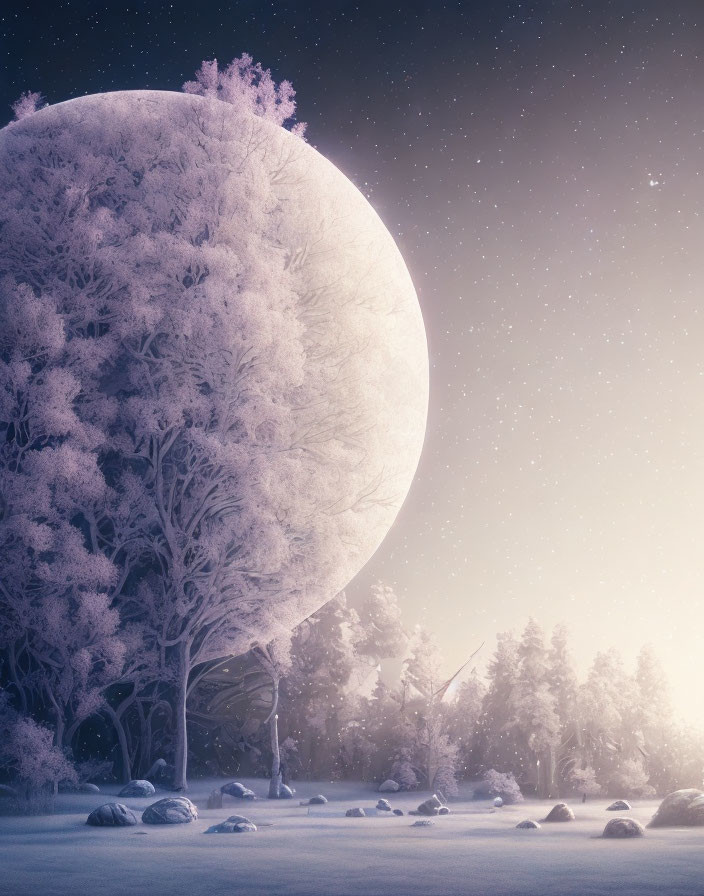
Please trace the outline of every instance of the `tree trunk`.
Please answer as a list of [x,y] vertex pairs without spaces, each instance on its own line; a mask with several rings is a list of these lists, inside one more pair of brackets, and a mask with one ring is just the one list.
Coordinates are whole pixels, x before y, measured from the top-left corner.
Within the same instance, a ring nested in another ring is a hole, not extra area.
[[118,741],[120,750],[122,771],[122,783],[126,784],[131,780],[131,764],[129,747],[125,730],[122,721],[113,708],[108,705],[105,710],[111,719],[118,737]]
[[178,673],[179,677],[175,705],[176,741],[174,783],[174,790],[187,791],[187,753],[188,749],[187,732],[187,720],[186,713],[188,689],[189,666],[187,658],[190,651],[188,644],[184,642],[179,645],[179,664]]
[[270,718],[270,732],[272,755],[271,778],[270,778],[268,798],[272,799],[279,798],[280,787],[282,782],[281,777],[279,740],[278,735],[278,713],[277,715],[279,692],[279,683],[278,678],[273,677],[273,703]]

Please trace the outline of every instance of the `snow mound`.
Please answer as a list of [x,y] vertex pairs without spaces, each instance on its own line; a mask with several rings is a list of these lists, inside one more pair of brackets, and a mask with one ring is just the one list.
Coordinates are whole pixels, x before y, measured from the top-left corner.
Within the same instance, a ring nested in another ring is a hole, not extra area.
[[537,822],[531,819],[527,819],[515,825],[517,829],[540,829],[541,825]]
[[239,782],[230,782],[220,787],[222,793],[236,798],[247,799],[255,799],[255,796],[254,792]]
[[126,806],[120,803],[107,803],[97,808],[89,814],[86,824],[92,826],[131,826],[137,824],[137,819],[133,812],[129,810]]
[[119,793],[118,796],[125,797],[142,797],[154,795],[156,791],[153,785],[149,781],[138,779],[130,781]]
[[666,796],[650,822],[648,827],[677,826],[704,826],[704,792],[693,788],[676,791]]
[[175,824],[188,823],[198,818],[197,808],[187,797],[168,797],[160,800],[145,809],[142,815],[142,821],[147,824]]
[[417,820],[410,826],[415,827],[429,827],[435,824],[431,819],[424,819],[422,820]]
[[401,786],[395,781],[391,779],[387,779],[379,786],[378,791],[381,792],[398,792]]
[[545,822],[565,822],[575,820],[575,816],[574,813],[568,805],[564,803],[557,803],[544,819]]
[[627,838],[642,837],[645,832],[644,827],[639,822],[632,818],[613,818],[606,825],[603,832],[603,837],[608,838],[617,838],[622,839]]

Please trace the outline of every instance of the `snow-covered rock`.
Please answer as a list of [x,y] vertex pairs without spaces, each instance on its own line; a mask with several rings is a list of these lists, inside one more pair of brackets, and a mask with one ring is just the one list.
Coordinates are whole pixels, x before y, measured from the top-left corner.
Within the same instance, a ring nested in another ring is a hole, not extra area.
[[355,807],[347,810],[346,813],[346,817],[366,817],[366,814],[363,808],[359,807]]
[[292,799],[294,795],[293,790],[289,786],[284,784],[280,784],[278,794],[278,799]]
[[121,803],[107,803],[97,808],[89,814],[86,824],[92,826],[131,826],[137,824],[137,819],[134,813]]
[[645,832],[645,828],[639,822],[632,818],[617,818],[610,819],[605,827],[603,833],[603,837],[608,838],[625,838],[642,837]]
[[209,794],[207,804],[207,809],[218,809],[222,808],[223,803],[222,796],[223,798],[222,790],[216,789]]
[[319,794],[312,797],[308,801],[310,805],[322,805],[328,802],[327,798],[323,794]]
[[119,793],[118,796],[123,797],[143,797],[150,796],[155,794],[155,788],[149,781],[138,779],[130,781],[127,785],[125,785]]
[[704,793],[696,789],[682,789],[667,795],[650,822],[648,827],[671,826],[697,826],[704,825]]
[[193,822],[198,816],[197,809],[193,803],[185,797],[168,797],[160,800],[145,809],[142,815],[142,821],[147,824],[177,824]]
[[442,806],[438,809],[437,813],[439,816],[448,815],[450,814],[450,810],[448,806]]
[[434,821],[430,819],[424,819],[422,820],[418,820],[414,822],[411,826],[416,827],[428,827],[434,825]]
[[387,779],[378,787],[378,792],[390,792],[395,793],[399,791],[400,785],[395,781],[391,779]]
[[154,763],[144,777],[153,783],[157,786],[167,789],[173,788],[175,773],[175,767],[167,763],[163,758],[159,758]]
[[399,809],[393,809],[393,814],[397,816],[403,816],[403,810]]
[[516,828],[521,829],[540,829],[541,825],[536,821],[530,819],[526,819],[516,825]]
[[96,784],[85,782],[80,784],[78,790],[82,793],[100,793],[100,789]]
[[221,823],[214,825],[207,829],[205,833],[230,833],[253,832],[257,831],[256,825],[247,817],[239,815],[233,815]]
[[230,782],[220,787],[222,793],[236,798],[247,799],[255,799],[255,796],[254,792],[239,782]]
[[390,812],[393,810],[387,799],[379,799],[376,805],[376,809],[381,811]]
[[616,800],[607,807],[606,811],[626,811],[632,808],[628,802],[624,800]]
[[436,794],[432,794],[434,795],[420,804],[419,804],[416,811],[420,814],[429,816],[438,814],[438,810],[443,806]]
[[498,808],[503,807],[504,803],[502,797],[498,796],[493,800],[493,805]]
[[565,822],[575,820],[575,816],[571,808],[564,803],[558,803],[553,807],[544,820],[546,822]]

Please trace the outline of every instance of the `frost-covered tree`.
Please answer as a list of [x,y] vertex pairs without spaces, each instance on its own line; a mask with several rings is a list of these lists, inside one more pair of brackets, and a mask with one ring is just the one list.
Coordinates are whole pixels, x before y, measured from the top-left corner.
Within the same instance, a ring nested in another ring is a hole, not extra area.
[[260,63],[254,63],[250,54],[244,53],[223,69],[219,69],[217,60],[204,60],[193,81],[186,82],[183,86],[184,92],[220,100],[244,109],[277,125],[287,127],[295,134],[302,137],[306,129],[306,124],[302,122],[294,123],[296,110],[295,91],[290,81],[284,80],[277,84],[273,79],[269,69],[264,69]]
[[508,725],[516,731],[523,755],[524,771],[528,778],[535,776],[537,792],[542,799],[551,795],[554,787],[555,760],[557,749],[561,741],[560,722],[556,707],[556,699],[550,688],[548,665],[543,632],[539,625],[531,617],[524,630],[519,649],[519,669],[511,700],[512,717]]
[[8,775],[14,786],[20,808],[25,811],[41,810],[50,804],[59,780],[73,782],[77,780],[76,772],[60,747],[55,744],[52,731],[26,715],[14,710],[7,693],[0,689],[0,770],[4,775]]
[[484,768],[493,768],[519,770],[519,755],[518,744],[515,730],[512,726],[512,702],[518,676],[519,664],[519,645],[511,632],[497,634],[497,646],[487,671],[487,690],[483,705],[479,728],[479,748]]
[[11,107],[13,111],[15,120],[20,120],[27,117],[46,105],[44,98],[41,93],[28,91],[21,94],[19,98],[13,103]]
[[[394,443],[380,381],[368,378],[371,323],[385,302],[384,320],[396,326],[400,285],[408,279],[393,257],[379,288],[373,273],[381,255],[367,252],[368,235],[312,203],[300,204],[295,197],[309,184],[313,150],[271,123],[293,108],[288,86],[271,92],[271,76],[242,59],[238,71],[250,84],[240,101],[232,91],[226,105],[198,95],[151,93],[100,95],[41,110],[8,126],[0,136],[0,307],[7,320],[0,333],[0,433],[4,437],[0,489],[0,536],[6,616],[2,650],[24,649],[22,602],[37,594],[63,618],[101,606],[105,625],[139,626],[174,707],[176,786],[186,786],[188,695],[204,666],[269,641],[329,599],[376,545],[382,519],[387,527],[403,492],[396,473],[388,477],[378,458]],[[96,625],[94,645],[74,645],[73,675],[104,685],[97,672],[120,679],[118,639]],[[67,722],[99,707],[97,694],[74,694]],[[104,652],[111,670],[92,659],[91,648]],[[231,72],[221,86],[226,95],[236,82]],[[346,233],[353,255],[338,251]],[[324,178],[342,178],[328,165]],[[248,105],[255,94],[259,117]],[[14,663],[19,678],[29,669]],[[405,425],[396,434],[408,442]]]

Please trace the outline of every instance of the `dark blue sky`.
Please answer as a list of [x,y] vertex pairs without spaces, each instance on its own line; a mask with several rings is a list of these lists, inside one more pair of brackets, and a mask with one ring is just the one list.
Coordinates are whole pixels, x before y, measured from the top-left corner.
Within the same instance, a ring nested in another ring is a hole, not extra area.
[[576,652],[583,659],[614,643],[634,653],[644,640],[656,641],[683,702],[699,658],[681,649],[689,631],[704,624],[701,506],[704,502],[702,427],[704,321],[701,317],[704,106],[704,4],[699,1],[592,2],[358,3],[327,0],[323,3],[54,3],[4,3],[0,15],[0,121],[21,90],[40,90],[51,103],[107,89],[178,89],[206,57],[226,62],[246,51],[298,90],[300,118],[309,122],[308,138],[364,191],[399,243],[417,288],[427,326],[431,358],[431,404],[426,445],[414,488],[390,536],[351,590],[357,592],[377,576],[397,585],[410,624],[421,619],[438,634],[451,666],[499,629],[522,627],[529,613],[548,625],[565,620],[573,629]]

